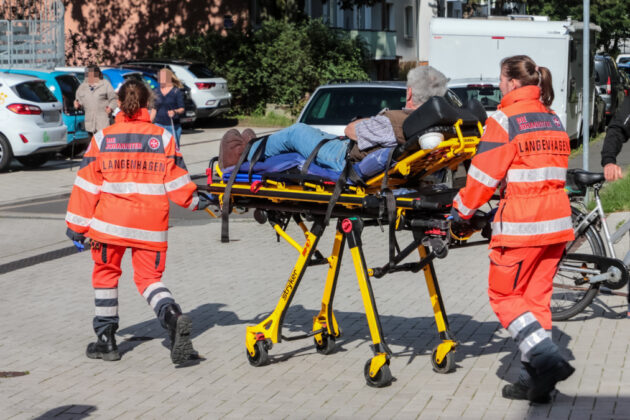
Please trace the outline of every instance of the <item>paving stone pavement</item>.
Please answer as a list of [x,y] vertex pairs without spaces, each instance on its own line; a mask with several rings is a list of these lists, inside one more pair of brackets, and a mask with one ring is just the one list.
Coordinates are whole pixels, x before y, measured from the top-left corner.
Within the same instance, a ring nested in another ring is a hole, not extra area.
[[[536,405],[501,398],[501,386],[516,377],[520,365],[513,343],[492,312],[486,295],[488,258],[485,245],[451,250],[447,258],[436,261],[436,269],[451,327],[460,344],[455,354],[457,369],[452,374],[433,373],[429,356],[439,341],[422,274],[399,273],[371,280],[386,340],[393,352],[390,368],[396,380],[389,387],[378,389],[366,387],[362,368],[372,354],[363,306],[349,252],[345,252],[334,302],[335,314],[343,333],[335,353],[325,356],[316,352],[311,339],[276,344],[270,352],[271,364],[258,368],[250,366],[245,355],[245,326],[258,324],[275,306],[298,254],[286,242],[277,242],[273,230],[246,217],[231,220],[231,243],[221,244],[219,221],[198,216],[172,219],[164,281],[193,321],[193,343],[202,358],[179,368],[170,363],[166,334],[133,284],[130,257],[125,256],[120,284],[120,327],[117,336],[123,359],[115,363],[85,358],[85,347],[92,339],[93,294],[90,281],[92,264],[88,253],[76,253],[1,274],[0,363],[1,372],[29,372],[23,376],[0,378],[0,418],[143,418],[258,418],[535,419],[626,419],[630,417],[630,361],[627,357],[630,338],[625,299],[617,296],[599,296],[590,308],[570,321],[554,323],[553,337],[576,368],[576,374],[558,385],[552,405]],[[0,200],[0,264],[30,255],[65,247],[63,210],[48,204],[67,192],[75,177],[67,168],[54,166],[47,169],[0,174],[0,193],[16,195]],[[308,269],[285,319],[283,334],[290,335],[310,330],[313,316],[319,311],[326,269],[321,266]],[[366,228],[363,237],[367,264],[381,266],[387,258],[387,235],[377,228]],[[216,151],[217,142],[204,142],[182,148],[192,173],[201,172],[209,156]],[[323,254],[330,253],[333,232],[327,232],[319,243]],[[20,201],[37,200],[45,204],[30,214]],[[32,185],[45,180],[52,194],[44,194]],[[630,216],[621,213],[610,220],[612,224]],[[289,233],[298,239],[302,233],[290,226]]]

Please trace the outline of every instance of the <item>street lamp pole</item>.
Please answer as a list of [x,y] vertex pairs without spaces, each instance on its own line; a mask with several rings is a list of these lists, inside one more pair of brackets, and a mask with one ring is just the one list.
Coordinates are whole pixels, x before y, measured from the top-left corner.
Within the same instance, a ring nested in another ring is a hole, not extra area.
[[582,106],[583,124],[583,169],[588,171],[589,167],[589,141],[590,135],[589,130],[590,108],[589,104],[590,94],[590,20],[590,0],[583,0],[583,84],[583,102]]

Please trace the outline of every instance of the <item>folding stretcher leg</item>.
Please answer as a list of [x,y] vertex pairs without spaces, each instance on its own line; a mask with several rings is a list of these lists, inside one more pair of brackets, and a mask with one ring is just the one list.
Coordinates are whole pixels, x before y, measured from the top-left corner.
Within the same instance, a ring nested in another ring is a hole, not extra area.
[[246,330],[246,354],[251,365],[258,366],[265,365],[268,361],[268,352],[271,348],[273,343],[279,343],[282,337],[281,332],[283,320],[287,310],[303,276],[316,249],[317,244],[324,230],[323,217],[316,217],[311,232],[306,232],[306,241],[304,246],[301,250],[299,257],[291,273],[277,305],[273,312],[264,320],[256,326],[249,326]]
[[315,334],[314,338],[317,351],[323,354],[329,354],[333,352],[335,348],[335,339],[340,336],[340,331],[332,309],[335,290],[336,288],[341,261],[346,238],[341,229],[341,222],[338,220],[337,228],[331,255],[328,259],[330,268],[329,268],[323,294],[320,313],[313,318],[313,332],[323,330],[323,332]]
[[[444,306],[432,261],[423,267],[424,274],[439,335],[442,342],[433,349],[431,361],[435,371],[441,373],[447,373],[453,370],[455,366],[455,361],[453,352],[458,344],[450,334],[446,311]],[[420,245],[418,249],[421,259],[427,258],[427,250],[424,245]]]
[[361,235],[363,224],[361,220],[357,218],[349,218],[342,221],[342,230],[346,235],[349,247],[353,260],[356,272],[373,345],[374,357],[367,361],[364,368],[364,374],[367,385],[375,387],[383,387],[389,385],[393,379],[389,367],[389,361],[391,356],[391,352],[386,343],[384,338],[376,305],[362,248]]

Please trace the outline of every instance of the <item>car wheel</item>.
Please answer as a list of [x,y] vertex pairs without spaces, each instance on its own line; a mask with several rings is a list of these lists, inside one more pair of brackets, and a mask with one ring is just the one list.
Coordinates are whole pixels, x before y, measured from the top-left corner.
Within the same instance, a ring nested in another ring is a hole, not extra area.
[[23,165],[28,168],[37,168],[41,166],[45,163],[52,158],[52,154],[48,153],[41,153],[32,155],[16,157],[17,160]]
[[13,155],[11,147],[8,141],[4,135],[0,134],[0,172],[4,172],[8,169],[12,159]]

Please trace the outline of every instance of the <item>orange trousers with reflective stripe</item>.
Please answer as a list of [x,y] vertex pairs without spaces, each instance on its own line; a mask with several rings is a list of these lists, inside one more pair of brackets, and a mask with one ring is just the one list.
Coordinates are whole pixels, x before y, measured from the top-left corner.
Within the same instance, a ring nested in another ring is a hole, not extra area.
[[[92,258],[95,264],[93,272],[92,281],[94,288],[116,288],[122,271],[120,267],[123,255],[128,247],[116,245],[92,242]],[[140,294],[142,294],[149,285],[160,281],[165,267],[166,255],[166,251],[156,251],[132,247],[132,264],[134,272],[134,281]]]
[[544,329],[550,330],[552,326],[550,304],[553,287],[553,278],[556,273],[559,262],[563,255],[566,246],[566,242],[544,246],[513,248],[499,247],[491,249],[490,256],[489,283],[488,292],[490,303],[504,329],[508,327],[512,321],[524,313],[529,311],[533,314]]

